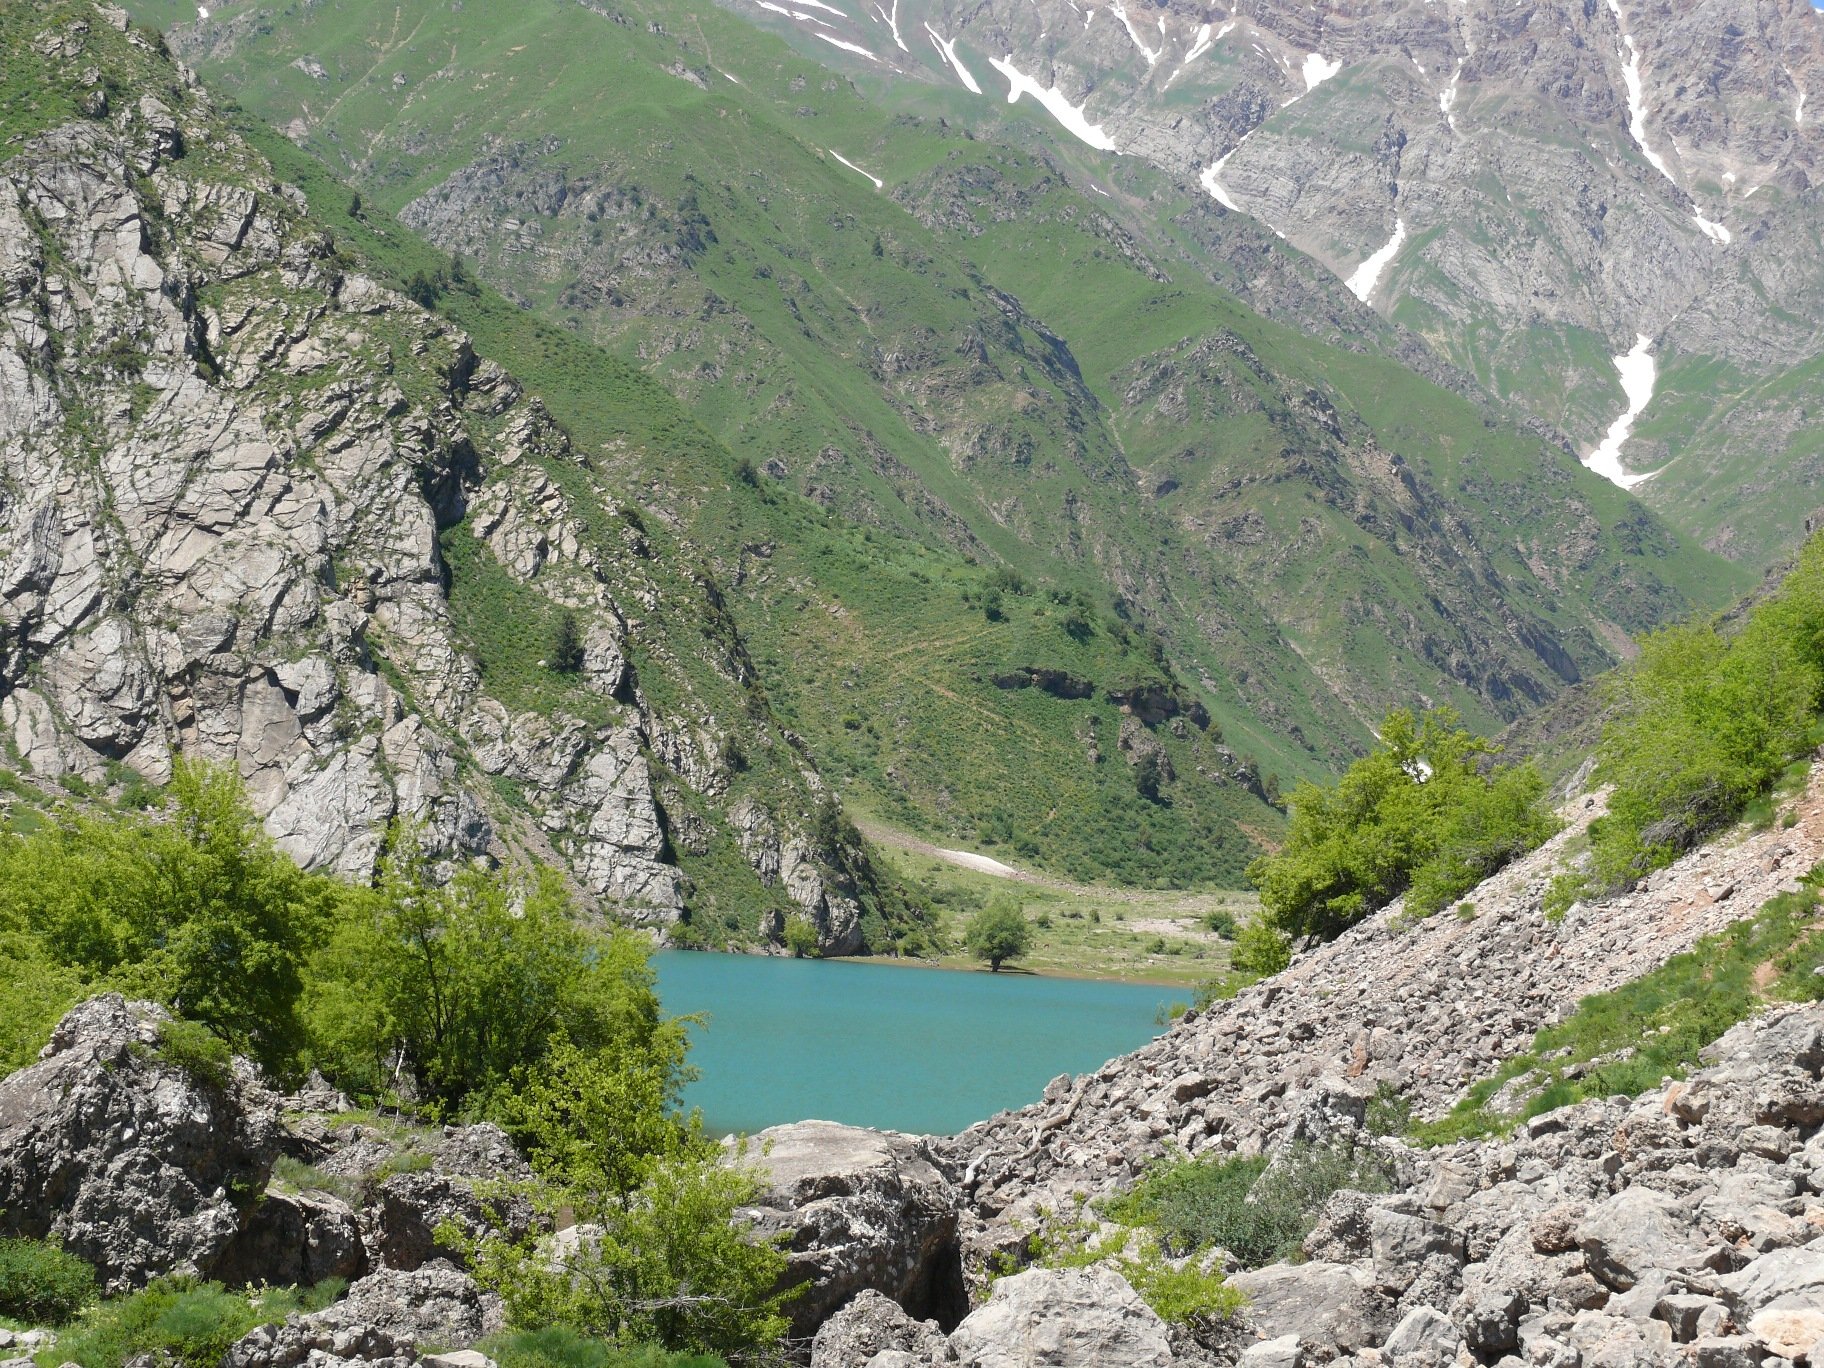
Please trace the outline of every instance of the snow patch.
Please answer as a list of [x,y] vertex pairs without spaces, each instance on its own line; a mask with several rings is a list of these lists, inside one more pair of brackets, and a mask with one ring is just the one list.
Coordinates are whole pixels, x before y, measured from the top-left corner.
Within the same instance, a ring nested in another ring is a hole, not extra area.
[[1459,62],[1449,82],[1439,97],[1441,111],[1445,114],[1449,128],[1454,132],[1456,128],[1453,110],[1456,99],[1463,63]]
[[1022,94],[1030,94],[1071,134],[1087,144],[1100,150],[1114,152],[1118,149],[1100,125],[1089,124],[1082,105],[1072,105],[1055,84],[1048,89],[1040,87],[1036,81],[1020,72],[1013,62],[1013,54],[1009,53],[1005,60],[990,59],[990,64],[1009,80],[1008,104],[1017,103]]
[[841,164],[871,180],[877,189],[884,188],[884,181],[861,168],[846,158],[834,149],[825,149]]
[[1714,241],[1722,245],[1729,245],[1732,240],[1732,234],[1728,228],[1721,224],[1707,219],[1699,212],[1694,209],[1694,218],[1701,231]]
[[856,54],[878,63],[880,59],[869,50],[858,45],[842,40],[818,30],[814,31],[814,35],[836,47]]
[[851,18],[846,12],[822,0],[802,0],[807,4],[814,8],[823,10],[845,19]]
[[924,26],[933,43],[950,64],[964,85],[970,92],[978,95],[984,92],[974,77],[955,54],[956,40],[945,41],[926,21]]
[[206,21],[210,16],[210,12],[207,7],[199,5],[197,11],[199,20]]
[[1232,31],[1235,25],[1233,20],[1224,22],[1219,30],[1212,35],[1211,30],[1212,26],[1207,23],[1202,25],[1192,48],[1166,83],[1167,88],[1185,68],[1200,56],[1212,49],[1215,43]]
[[893,0],[892,8],[890,12],[883,10],[879,4],[875,4],[874,9],[876,14],[889,24],[895,44],[901,51],[910,52],[900,33],[897,24],[897,11],[899,0]]
[[1630,489],[1650,478],[1652,473],[1629,473],[1620,460],[1621,449],[1630,436],[1634,424],[1653,396],[1657,378],[1656,362],[1649,352],[1651,337],[1638,333],[1634,349],[1614,359],[1628,407],[1611,425],[1602,441],[1584,462],[1586,467],[1624,489]]
[[1407,231],[1403,219],[1396,217],[1395,231],[1386,244],[1361,263],[1345,282],[1346,286],[1362,303],[1367,303],[1386,268],[1391,262],[1406,239]]
[[1117,0],[1112,7],[1113,13],[1127,31],[1128,35],[1145,59],[1149,68],[1155,65],[1163,53],[1163,48],[1157,51],[1150,49],[1140,38],[1129,16],[1122,0]]
[[[1629,132],[1646,159],[1669,180],[1677,184],[1676,178],[1664,160],[1652,150],[1647,139],[1646,118],[1648,112],[1644,97],[1644,89],[1640,69],[1640,55],[1631,35],[1623,31],[1621,37],[1622,48],[1617,52],[1621,59],[1629,112]],[[1623,20],[1618,0],[1608,0],[1608,6],[1620,27]]]
[[1200,182],[1208,194],[1224,207],[1232,212],[1243,213],[1220,182],[1219,177],[1226,163],[1246,142],[1253,135],[1251,129],[1237,144],[1203,172],[1200,177]]
[[1308,93],[1322,83],[1338,74],[1343,67],[1340,61],[1326,61],[1321,54],[1314,52],[1307,55],[1304,62],[1302,72]]
[[1018,870],[1001,862],[977,853],[939,848],[935,851],[939,857],[951,863],[980,872],[1005,878],[1019,877]]

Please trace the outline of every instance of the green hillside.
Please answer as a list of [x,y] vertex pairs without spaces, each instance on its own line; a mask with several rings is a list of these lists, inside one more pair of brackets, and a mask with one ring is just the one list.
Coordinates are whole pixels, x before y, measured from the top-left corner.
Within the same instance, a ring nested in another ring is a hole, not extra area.
[[[1256,316],[1208,278],[1208,246],[1161,215],[1117,222],[1052,159],[968,137],[938,117],[889,116],[849,84],[719,10],[697,15],[658,0],[601,10],[551,3],[455,10],[420,0],[385,11],[345,2],[247,9],[171,36],[208,78],[360,187],[361,214],[328,182],[318,204],[403,281],[447,263],[412,264],[395,212],[522,308],[498,310],[460,289],[439,304],[538,387],[624,488],[697,551],[730,596],[766,692],[822,764],[870,808],[918,830],[1000,844],[1076,878],[1234,879],[1250,845],[1235,823],[1269,834],[1277,819],[1250,791],[1264,769],[1286,777],[1330,772],[1363,747],[1390,702],[1451,703],[1484,728],[1512,718],[1615,660],[1627,634],[1728,596],[1739,578],[1560,452],[1386,358],[1330,345]],[[1129,831],[1140,759],[1161,747],[1173,777],[1137,844]],[[166,24],[194,19],[190,7],[150,0],[137,10]],[[1150,684],[1178,716],[1133,703]],[[603,403],[637,395],[638,425]],[[981,604],[1001,569],[999,620]]]

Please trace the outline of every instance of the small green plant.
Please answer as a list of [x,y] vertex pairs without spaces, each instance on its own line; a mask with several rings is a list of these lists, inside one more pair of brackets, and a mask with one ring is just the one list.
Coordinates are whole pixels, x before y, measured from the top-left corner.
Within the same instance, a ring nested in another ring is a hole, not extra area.
[[582,671],[585,661],[584,643],[575,613],[566,611],[559,615],[554,632],[549,658],[550,669],[562,674],[576,674]]
[[583,1336],[568,1327],[554,1326],[539,1330],[520,1330],[497,1336],[483,1343],[479,1348],[502,1368],[727,1368],[724,1359],[709,1356],[671,1353],[658,1346],[625,1346]]
[[98,1295],[94,1268],[53,1241],[25,1239],[0,1239],[0,1314],[33,1325],[63,1325]]
[[292,1312],[320,1309],[341,1294],[346,1284],[336,1279],[308,1290],[270,1289],[248,1294],[188,1278],[172,1278],[155,1282],[128,1297],[99,1304],[60,1336],[54,1354],[56,1363],[75,1363],[81,1368],[113,1368],[145,1354],[181,1368],[218,1368],[233,1343],[257,1325],[279,1321]]
[[1376,1090],[1367,1107],[1365,1117],[1365,1127],[1371,1136],[1382,1137],[1402,1135],[1410,1128],[1413,1112],[1413,1103],[1390,1082],[1383,1080],[1376,1085]]
[[198,1083],[218,1089],[226,1089],[232,1081],[233,1073],[232,1053],[228,1044],[203,1024],[180,1018],[172,1018],[161,1023],[158,1030],[158,1044],[151,1052],[153,1057],[181,1070]]
[[1206,913],[1203,919],[1206,929],[1225,940],[1235,941],[1239,933],[1239,924],[1233,912],[1224,907],[1216,907]]

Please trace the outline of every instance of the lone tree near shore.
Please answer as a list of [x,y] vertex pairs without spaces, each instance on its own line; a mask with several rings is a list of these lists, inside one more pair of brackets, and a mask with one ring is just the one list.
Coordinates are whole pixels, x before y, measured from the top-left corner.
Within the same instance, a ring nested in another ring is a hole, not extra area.
[[997,972],[1005,961],[1023,957],[1031,948],[1033,933],[1018,904],[1006,898],[998,898],[991,901],[970,919],[965,932],[965,946],[974,957],[988,962],[992,971]]

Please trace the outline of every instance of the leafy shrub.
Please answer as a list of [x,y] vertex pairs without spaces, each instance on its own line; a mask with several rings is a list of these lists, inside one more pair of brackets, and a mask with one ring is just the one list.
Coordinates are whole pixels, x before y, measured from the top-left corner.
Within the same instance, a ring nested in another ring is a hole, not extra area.
[[1498,748],[1464,730],[1450,709],[1436,709],[1419,718],[1401,709],[1389,714],[1382,727],[1382,745],[1352,765],[1332,788],[1301,783],[1292,794],[1292,821],[1282,850],[1254,861],[1247,872],[1262,894],[1263,920],[1277,932],[1309,942],[1329,939],[1404,893],[1409,912],[1427,916],[1554,833],[1558,824],[1542,803],[1544,783],[1531,765],[1507,766],[1494,761]]
[[1224,939],[1233,942],[1238,938],[1240,926],[1233,912],[1223,907],[1217,907],[1206,913],[1203,919],[1206,929]]
[[795,914],[787,917],[783,930],[783,943],[794,958],[815,957],[819,950],[818,932],[815,925],[807,916]]
[[53,1242],[27,1239],[0,1239],[0,1313],[31,1324],[62,1325],[96,1297],[97,1288],[94,1269],[85,1261]]
[[1193,1255],[1212,1248],[1224,1249],[1249,1268],[1296,1256],[1319,1211],[1335,1192],[1345,1189],[1376,1192],[1390,1189],[1390,1173],[1375,1155],[1343,1144],[1316,1146],[1302,1143],[1292,1146],[1273,1163],[1267,1156],[1212,1158],[1174,1162],[1149,1174],[1110,1211],[1115,1217],[1154,1229],[1167,1255]]
[[673,1354],[658,1346],[619,1347],[596,1339],[589,1339],[568,1328],[559,1326],[536,1331],[519,1331],[501,1335],[483,1343],[480,1348],[502,1368],[727,1368],[724,1360],[710,1356]]
[[100,1304],[59,1337],[55,1352],[58,1362],[72,1362],[83,1368],[114,1368],[142,1354],[154,1354],[182,1368],[217,1368],[233,1343],[257,1325],[278,1321],[293,1311],[318,1309],[340,1295],[346,1285],[337,1279],[306,1291],[283,1289],[247,1294],[227,1290],[219,1284],[176,1278],[159,1281],[128,1297]]
[[1242,927],[1235,937],[1231,960],[1233,969],[1250,981],[1279,972],[1289,965],[1291,956],[1291,943],[1288,937],[1263,920],[1254,920]]
[[0,839],[0,947],[53,967],[64,976],[182,1004],[183,1016],[204,1023],[234,1050],[281,1074],[294,1073],[305,1045],[299,1007],[306,957],[321,938],[340,887],[327,878],[307,874],[275,847],[254,816],[237,777],[227,770],[179,761],[171,785],[171,817],[72,815],[30,834]]
[[1707,833],[1741,815],[1753,800],[1769,792],[1791,762],[1811,748],[1824,691],[1824,536],[1813,538],[1779,591],[1754,609],[1739,632],[1728,638],[1713,624],[1676,627],[1650,635],[1615,688],[1616,719],[1604,730],[1595,778],[1614,785],[1606,814],[1591,826],[1591,857],[1596,890],[1620,889],[1675,858]]
[[227,1043],[201,1023],[177,1018],[161,1023],[158,1033],[158,1044],[153,1052],[157,1058],[181,1070],[198,1083],[220,1089],[228,1087],[232,1080],[232,1054]]

